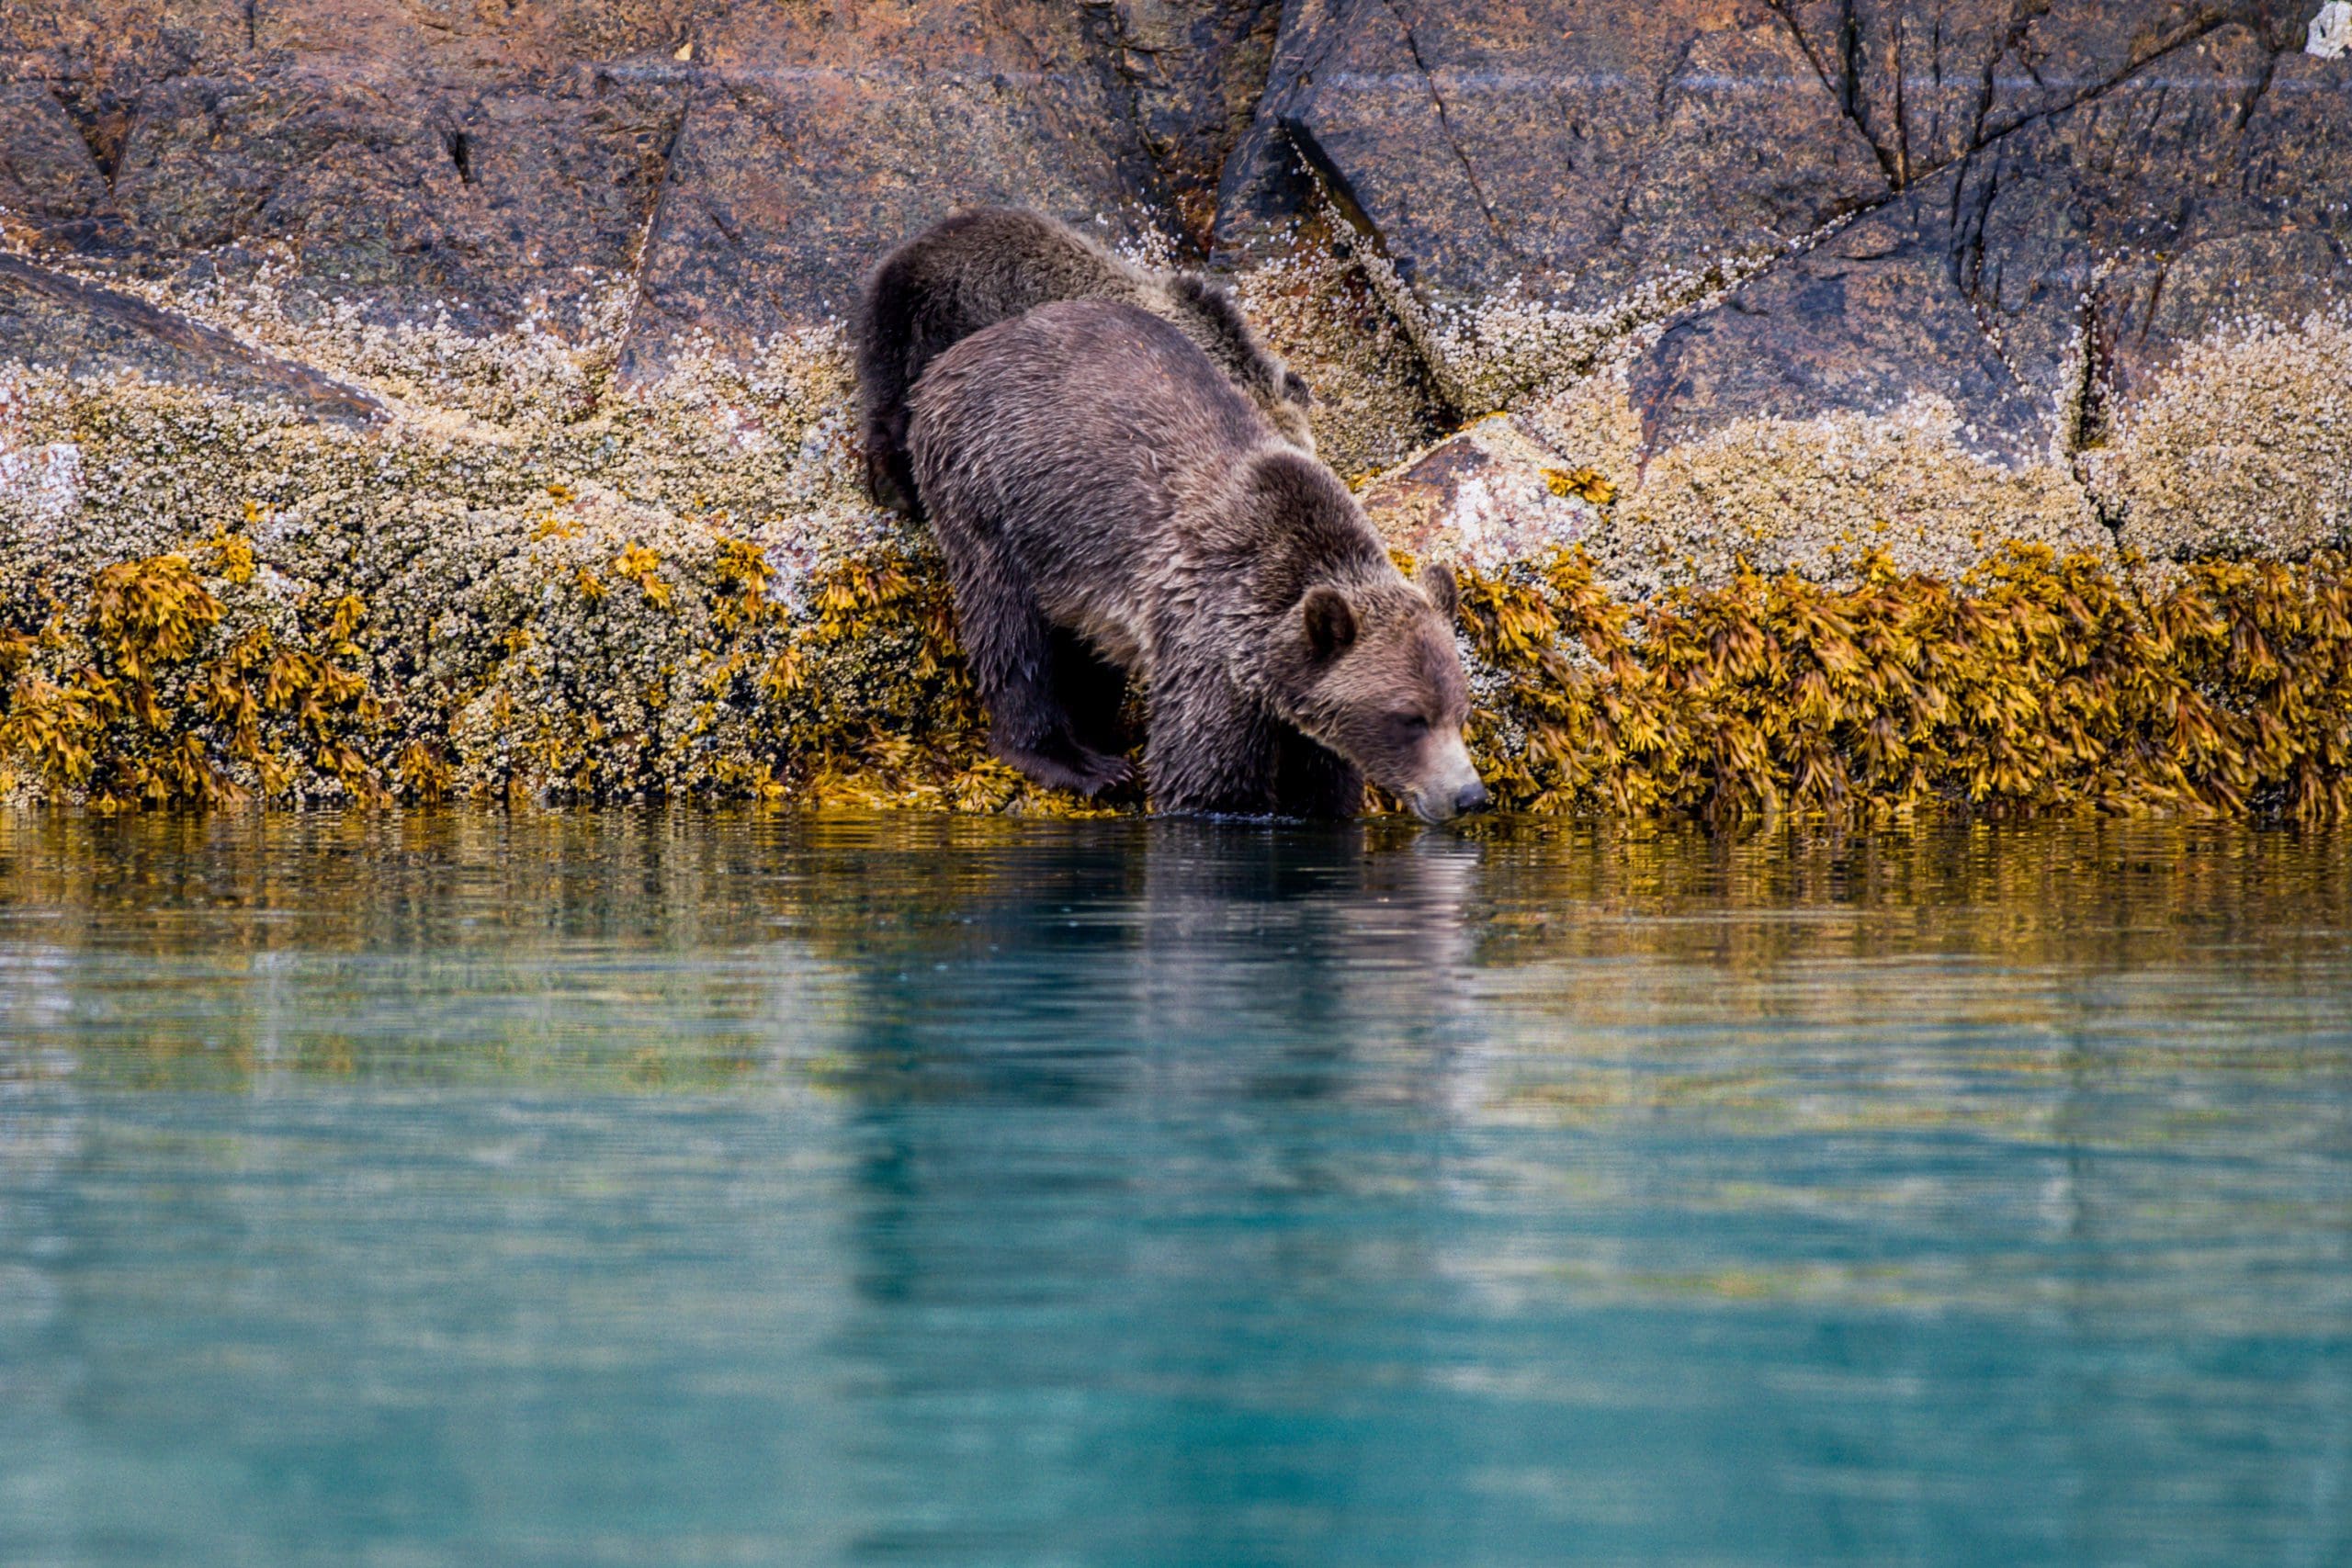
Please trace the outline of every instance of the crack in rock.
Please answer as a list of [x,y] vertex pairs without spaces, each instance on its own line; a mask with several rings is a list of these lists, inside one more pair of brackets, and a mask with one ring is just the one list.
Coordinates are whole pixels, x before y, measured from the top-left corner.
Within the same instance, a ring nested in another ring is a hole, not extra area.
[[1526,260],[1495,211],[1452,124],[1448,109],[1435,76],[1423,57],[1415,29],[1398,6],[1398,0],[1384,0],[1384,4],[1396,23],[1410,55],[1424,82],[1442,133],[1487,224],[1503,249],[1516,259]]
[[1789,8],[1790,0],[1770,0],[1770,9],[1786,29],[1790,39],[1814,71],[1817,80],[1872,152],[1891,188],[1899,191],[1907,184],[1901,161],[1879,141],[1861,113],[1860,99],[1859,23],[1851,0],[1842,0],[1838,28],[1839,73],[1835,82]]
[[1353,260],[1400,328],[1418,360],[1420,375],[1431,392],[1440,423],[1450,429],[1464,421],[1459,390],[1434,345],[1429,341],[1427,319],[1398,273],[1378,225],[1360,201],[1344,176],[1303,121],[1284,117],[1278,124],[1301,164],[1313,182],[1333,229],[1353,233]]
[[0,254],[0,276],[51,299],[115,323],[207,360],[232,364],[260,380],[297,397],[325,416],[372,424],[389,418],[389,410],[367,392],[310,367],[257,350],[228,333],[154,306],[142,299],[31,264],[17,256]]

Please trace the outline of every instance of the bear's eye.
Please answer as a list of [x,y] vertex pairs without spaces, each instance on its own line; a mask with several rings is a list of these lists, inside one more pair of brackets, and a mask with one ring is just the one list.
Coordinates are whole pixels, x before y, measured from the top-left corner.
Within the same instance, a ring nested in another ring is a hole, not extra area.
[[1391,730],[1399,739],[1408,743],[1416,741],[1429,730],[1430,726],[1426,716],[1414,713],[1400,713],[1390,716],[1387,722]]

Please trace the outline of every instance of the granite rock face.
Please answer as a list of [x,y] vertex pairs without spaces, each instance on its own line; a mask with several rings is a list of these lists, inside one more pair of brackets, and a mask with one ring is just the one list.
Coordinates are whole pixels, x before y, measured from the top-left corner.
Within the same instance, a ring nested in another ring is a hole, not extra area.
[[1188,243],[1204,249],[1216,218],[1218,191],[1227,161],[1251,127],[1270,67],[1283,8],[1277,0],[1112,0],[1114,64],[1134,94],[1138,133],[1162,180],[1178,227]]
[[[266,256],[290,260],[294,278],[317,297],[356,301],[382,319],[450,313],[482,327],[515,321],[535,297],[569,292],[573,268],[625,271],[633,265],[684,98],[681,82],[643,79],[629,63],[649,51],[663,59],[684,32],[683,6],[586,3],[518,8],[385,0],[260,0],[188,5],[136,0],[121,6],[17,5],[0,16],[0,73],[18,107],[0,157],[30,201],[13,205],[12,225],[35,254],[84,256],[140,276],[195,283],[248,273]],[[83,151],[77,161],[62,132],[70,126]]]
[[2308,6],[2294,0],[2046,0],[2017,5],[1969,0],[1787,0],[1781,8],[1796,28],[1810,62],[1874,146],[1893,185],[1913,185],[2026,123],[2105,93],[2154,62],[2223,27],[2239,27],[2257,36],[2271,53],[2300,45]]
[[[2098,423],[2180,347],[2249,314],[2290,321],[2344,299],[2346,257],[2352,240],[2352,113],[2342,85],[2242,25],[2205,28],[2138,68],[2084,90],[2061,107],[1990,132],[1813,251],[1739,290],[1724,309],[1760,326],[1689,325],[1670,333],[1650,381],[1662,412],[1673,364],[1792,359],[1787,372],[1755,378],[1748,397],[1699,399],[1708,413],[1747,412],[1790,389],[1804,401],[1864,409],[1911,389],[1951,395],[1989,430],[2030,439],[2077,434],[2068,421]],[[1884,384],[1827,391],[1800,366],[1826,360],[1832,367],[1876,367]]]
[[1761,0],[1611,6],[1523,0],[1304,0],[1291,7],[1251,138],[1228,169],[1218,239],[1230,255],[1263,248],[1301,201],[1326,201],[1340,209],[1396,277],[1397,309],[1417,318],[1435,370],[1459,402],[1491,401],[1535,378],[1534,367],[1504,363],[1514,344],[1482,340],[1476,315],[1499,296],[1611,323],[1682,302],[1723,270],[1749,267],[1887,195],[1887,180],[1867,138],[1818,81],[1794,30]]
[[863,271],[889,245],[967,204],[1040,207],[1130,245],[1206,232],[1226,154],[1248,123],[1272,45],[1276,7],[1268,0],[1129,0],[1078,6],[1051,0],[872,5],[758,0],[708,9],[673,63],[608,70],[631,80],[683,82],[686,108],[639,271],[643,300],[622,367],[632,380],[662,373],[682,339],[695,335],[735,347],[848,314]]
[[[0,359],[116,386],[126,374],[365,432],[389,422],[586,426],[639,395],[704,411],[720,453],[824,421],[747,367],[830,353],[864,268],[894,241],[969,201],[1036,205],[1148,258],[1223,266],[1273,340],[1317,379],[1326,453],[1366,479],[1499,409],[1512,414],[1423,474],[1453,475],[1619,558],[1719,568],[1734,546],[1825,571],[1850,556],[1821,541],[1882,526],[1950,565],[1988,534],[2188,555],[2207,549],[2299,552],[2341,540],[2352,453],[2340,409],[2352,283],[2352,64],[2306,53],[2307,0],[0,0]],[[1528,472],[1597,468],[1621,498],[1604,512],[1549,506]]]
[[[2037,96],[1993,65],[1983,123],[1947,158],[1949,120],[1928,117],[1911,151],[1895,142],[1897,167],[1933,169],[1811,249],[1734,288],[1722,301],[1675,323],[1633,356],[1632,395],[1652,450],[1758,418],[1888,413],[1916,400],[1937,400],[1955,412],[1962,446],[2014,468],[2052,462],[2098,474],[2101,510],[2130,536],[2130,468],[2155,455],[2130,449],[2143,412],[2186,352],[2262,323],[2301,325],[2340,311],[2352,289],[2352,98],[2342,73],[2275,41],[2284,28],[2261,17],[2154,30],[2077,28],[2109,44],[2109,62],[2145,57],[2126,70],[2043,64]],[[2260,417],[2319,463],[2337,446],[2299,390]],[[2264,497],[2215,493],[2209,501],[2242,540],[2259,536]],[[2312,394],[2330,378],[2315,326],[2299,349]],[[2150,547],[2177,550],[2177,531]],[[2018,31],[2031,41],[2049,16]]]

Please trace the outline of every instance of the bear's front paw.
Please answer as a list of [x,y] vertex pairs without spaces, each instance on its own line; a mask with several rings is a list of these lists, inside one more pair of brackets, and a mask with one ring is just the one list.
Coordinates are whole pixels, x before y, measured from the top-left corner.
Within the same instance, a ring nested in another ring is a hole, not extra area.
[[1090,797],[1135,777],[1134,764],[1124,757],[1099,751],[1067,738],[1059,738],[1040,748],[1017,748],[1001,745],[995,748],[1000,758],[1042,784]]
[[1082,761],[1078,772],[1084,782],[1077,786],[1080,793],[1091,797],[1105,790],[1128,783],[1136,777],[1136,767],[1126,757],[1095,751],[1080,746]]

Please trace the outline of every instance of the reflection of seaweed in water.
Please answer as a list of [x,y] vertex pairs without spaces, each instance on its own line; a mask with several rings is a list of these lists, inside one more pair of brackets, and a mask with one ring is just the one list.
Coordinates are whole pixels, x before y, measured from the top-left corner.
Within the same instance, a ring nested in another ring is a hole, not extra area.
[[828,1006],[820,980],[778,949],[753,964],[731,957],[774,936],[756,869],[784,832],[784,818],[744,814],[716,833],[709,819],[650,813],[447,811],[94,815],[0,810],[0,912],[18,918],[0,958],[25,976],[16,994],[0,985],[0,1021],[14,1004],[36,1026],[18,1039],[55,1038],[87,1073],[152,1082],[247,1083],[285,1073],[438,1084],[469,1079],[586,1078],[682,1089],[732,1084],[773,1063],[779,1032],[769,1010],[778,989],[792,989],[811,1014]]
[[[0,1078],[154,1088],[257,1086],[315,1076],[398,1086],[654,1092],[774,1108],[846,1162],[865,1293],[916,1300],[972,1271],[996,1218],[1035,1213],[1081,1225],[1137,1208],[1182,1225],[1212,1178],[1292,1212],[1322,1213],[1493,1172],[1518,1137],[1585,1139],[1555,1200],[1600,1217],[1670,1202],[1698,1224],[1906,1224],[1937,1235],[1966,1231],[1970,1195],[1946,1182],[1862,1179],[1853,1167],[1946,1137],[1992,1141],[2037,1170],[2038,1203],[2093,1235],[2142,1235],[2176,1199],[2120,1161],[2232,1153],[2270,1161],[2352,1132],[2352,1043],[2340,1025],[2352,916],[2352,835],[2148,823],[2028,823],[1874,830],[1487,821],[1467,836],[1403,828],[708,813],[0,815]],[[1995,1258],[1958,1278],[1923,1260],[1868,1270],[1665,1269],[1578,1244],[1522,1281],[1490,1240],[1414,1234],[1429,1270],[1604,1300],[1838,1298],[1895,1306],[1996,1300],[2013,1287]],[[1261,1281],[1316,1281],[1353,1266],[1345,1238],[1292,1239],[1280,1224],[1236,1244]],[[1664,1195],[1646,1170],[1721,1150]],[[2300,1213],[2315,1200],[2300,1187],[2260,1199]]]
[[[1311,828],[1166,821],[1062,825],[965,833],[960,853],[939,853],[953,835],[913,822],[844,831],[814,882],[838,900],[798,929],[832,957],[855,962],[857,998],[831,1081],[854,1097],[863,1293],[890,1303],[947,1298],[1007,1267],[983,1241],[1007,1213],[1067,1212],[1069,1226],[1112,1225],[1130,1212],[1180,1214],[1204,1202],[1205,1183],[1228,1177],[1236,1150],[1252,1185],[1284,1207],[1308,1207],[1363,1186],[1357,1160],[1297,1130],[1301,1114],[1351,1118],[1445,1103],[1453,1078],[1449,1049],[1471,1032],[1456,981],[1470,950],[1469,909],[1482,850],[1458,838],[1347,824]],[[1278,1228],[1235,1241],[1228,1262],[1273,1280],[1329,1272],[1330,1244],[1299,1243]],[[1208,1322],[1232,1275],[1162,1280],[1136,1310]],[[1099,1286],[1116,1295],[1133,1261],[1106,1247]],[[1376,1141],[1370,1156],[1395,1180],[1396,1151]],[[1403,1156],[1425,1177],[1434,1152]],[[900,847],[874,855],[870,837]]]
[[1540,863],[1541,878],[1486,878],[1489,906],[1479,931],[1481,962],[1511,962],[1627,947],[1711,961],[1747,974],[1804,959],[1864,959],[1942,950],[2026,965],[2093,963],[2130,964],[2184,960],[2217,932],[2340,930],[2352,923],[2352,836],[2336,830],[2254,829],[2233,824],[2100,820],[1931,823],[1862,830],[1786,823],[1714,830],[1695,823],[1518,819],[1470,824],[1465,832],[1493,836],[1499,851]]
[[[2346,1392],[2352,841],[2318,835],[2069,823],[1845,835],[1492,824],[1477,833],[681,814],[221,815],[201,820],[0,815],[0,1238],[15,1269],[19,1430],[54,1540],[90,1540],[76,1500],[141,1491],[158,1431],[226,1456],[187,1538],[315,1546],[317,1519],[269,1514],[285,1476],[486,1559],[696,1538],[786,1560],[823,1528],[849,1557],[1251,1558],[1545,1561],[1566,1505],[1612,1509],[1625,1558],[1771,1555],[1791,1540],[1904,1553],[2151,1556],[2192,1538],[2215,1561],[2261,1560],[2281,1540],[2329,1562]],[[431,1513],[436,1495],[535,1503],[497,1534]],[[333,1038],[359,1083],[300,1081]],[[578,1513],[625,1472],[642,1509]],[[259,1094],[124,1092],[138,1080]],[[1748,1522],[1812,1512],[1759,1545]]]
[[[1802,1020],[1843,1032],[1917,1022],[1919,985],[1951,985],[1948,1004],[1994,1036],[1973,1066],[2018,1082],[2052,1069],[2033,1044],[2065,1010],[2052,975],[2097,976],[2123,1002],[2211,970],[2217,942],[2253,942],[2267,975],[2324,976],[2352,918],[2352,836],[2157,823],[1951,824],[1871,831],[1494,820],[1453,835],[1383,823],[1316,829],[1171,822],[1018,822],[959,817],[803,818],[761,813],[453,812],[93,816],[0,812],[0,1028],[13,1074],[57,1060],[100,1077],[238,1083],[282,1073],[418,1079],[571,1077],[680,1089],[767,1080],[878,1102],[1101,1103],[1129,1095],[1381,1098],[1464,1108],[1495,1103],[1461,1066],[1479,1042],[1508,1038],[1528,1063],[1519,1078],[1557,1097],[1664,1092],[1729,1104],[1757,1064],[1705,1064],[1673,1030]],[[1602,1085],[1566,1067],[1611,1027],[1665,1030],[1658,1064],[1690,1063],[1690,1076]],[[2199,1046],[2187,1029],[2125,1050],[2181,1066]],[[2241,1041],[2210,1057],[2216,1071],[2278,1071]],[[1921,1088],[1908,1103],[1977,1116],[1997,1109]]]

